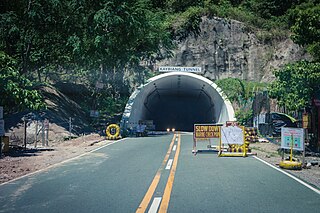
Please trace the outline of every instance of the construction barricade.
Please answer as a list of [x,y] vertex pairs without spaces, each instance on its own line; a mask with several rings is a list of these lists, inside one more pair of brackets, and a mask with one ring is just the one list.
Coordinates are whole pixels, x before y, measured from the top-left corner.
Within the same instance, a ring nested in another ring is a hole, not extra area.
[[[245,143],[245,135],[244,133],[245,131],[243,126],[224,126],[226,127],[221,127],[221,133],[219,153],[218,157],[246,157],[249,150],[249,143]],[[228,146],[227,150],[223,149],[226,145]]]

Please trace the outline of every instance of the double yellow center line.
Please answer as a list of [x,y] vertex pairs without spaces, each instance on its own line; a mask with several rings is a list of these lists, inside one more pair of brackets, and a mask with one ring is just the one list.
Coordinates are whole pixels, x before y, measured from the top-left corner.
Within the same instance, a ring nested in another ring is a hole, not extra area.
[[172,166],[166,186],[164,192],[161,204],[158,212],[163,213],[167,212],[168,207],[170,199],[171,193],[175,175],[177,165],[180,151],[180,144],[181,138],[180,134],[175,134],[171,142],[168,150],[164,159],[153,180],[149,188],[144,197],[137,210],[136,209],[136,213],[144,213],[146,210],[152,198],[158,184],[159,183],[162,172],[168,160],[170,155],[176,138],[178,138],[178,142],[177,147]]

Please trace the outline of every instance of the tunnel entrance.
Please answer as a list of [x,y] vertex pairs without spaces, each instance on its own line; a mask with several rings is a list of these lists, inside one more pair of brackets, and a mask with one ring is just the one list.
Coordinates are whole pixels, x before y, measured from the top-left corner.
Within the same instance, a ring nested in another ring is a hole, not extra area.
[[140,120],[149,120],[153,121],[156,130],[162,131],[168,128],[174,128],[181,131],[193,131],[193,127],[194,123],[223,123],[229,120],[234,120],[234,111],[230,103],[222,94],[221,90],[211,81],[201,76],[191,73],[173,72],[160,75],[153,78],[149,79],[147,83],[138,88],[131,96],[124,111],[121,123],[122,128],[134,128]]

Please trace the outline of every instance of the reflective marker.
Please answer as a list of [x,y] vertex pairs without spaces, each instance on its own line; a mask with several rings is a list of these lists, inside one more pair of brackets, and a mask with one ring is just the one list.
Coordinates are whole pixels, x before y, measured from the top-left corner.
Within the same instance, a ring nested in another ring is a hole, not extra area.
[[160,204],[162,198],[160,197],[155,197],[149,210],[148,213],[156,213]]
[[176,145],[174,145],[172,151],[176,151]]
[[165,169],[168,170],[170,170],[173,162],[173,159],[169,159],[167,165]]

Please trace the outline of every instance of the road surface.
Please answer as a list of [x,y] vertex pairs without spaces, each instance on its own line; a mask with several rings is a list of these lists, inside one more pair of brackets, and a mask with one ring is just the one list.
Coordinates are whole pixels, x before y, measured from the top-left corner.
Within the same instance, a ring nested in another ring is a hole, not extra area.
[[219,158],[215,153],[203,153],[195,156],[191,153],[192,147],[192,134],[171,135],[163,136],[125,139],[102,147],[83,156],[0,186],[0,213],[5,212],[41,213],[62,212],[111,212],[171,212],[175,213],[186,212],[314,212],[320,211],[320,195],[318,190],[309,188],[275,169],[252,157],[242,158]]

